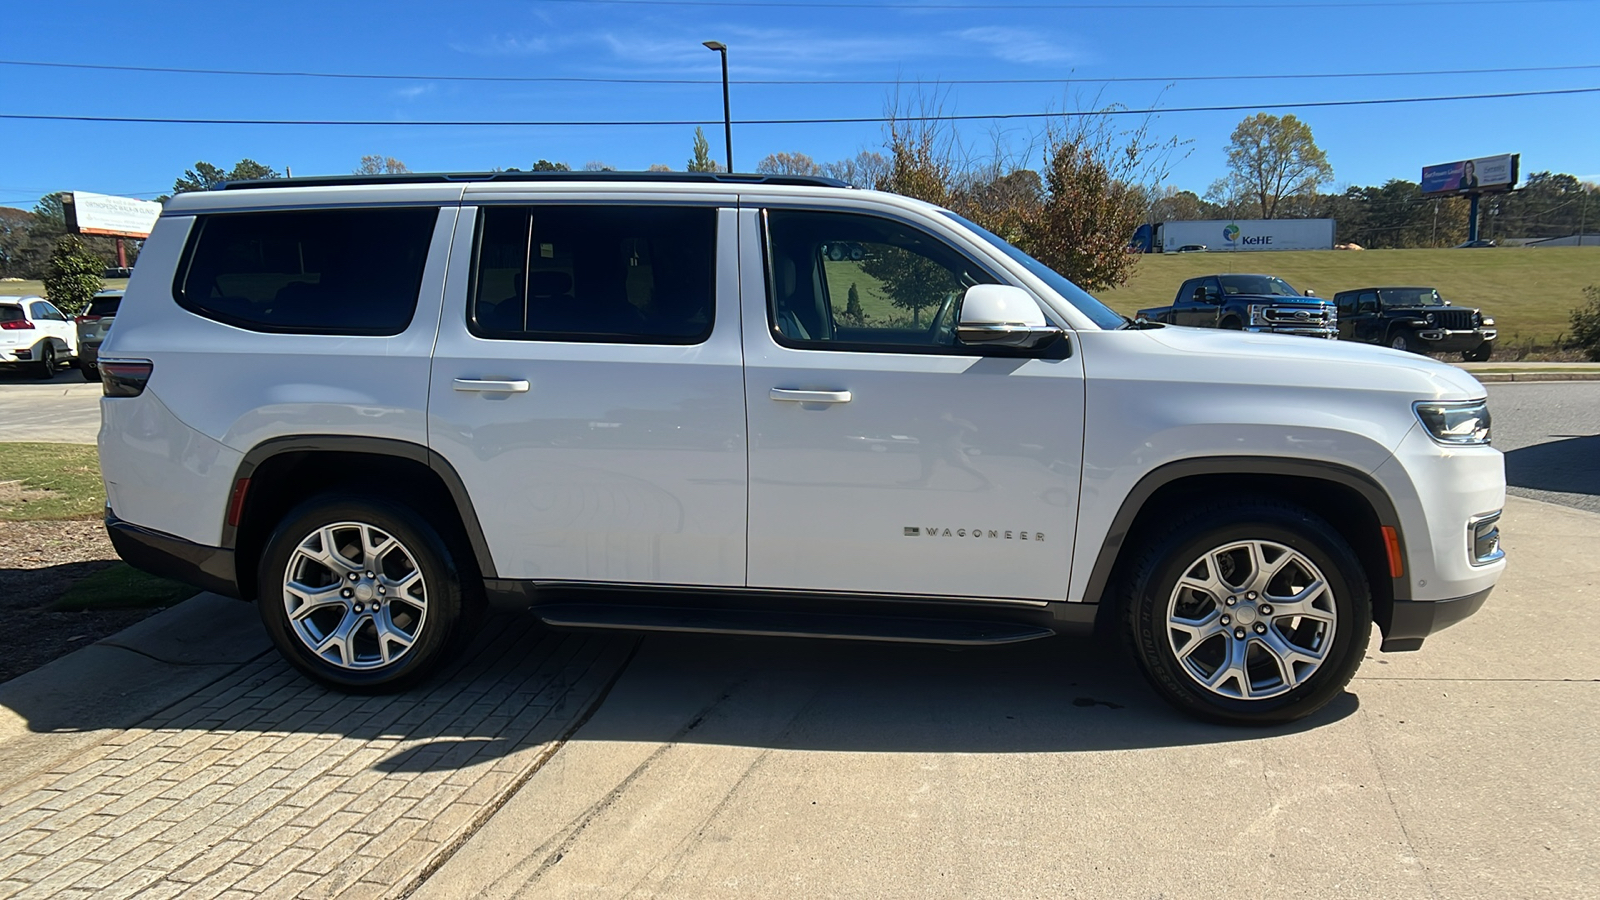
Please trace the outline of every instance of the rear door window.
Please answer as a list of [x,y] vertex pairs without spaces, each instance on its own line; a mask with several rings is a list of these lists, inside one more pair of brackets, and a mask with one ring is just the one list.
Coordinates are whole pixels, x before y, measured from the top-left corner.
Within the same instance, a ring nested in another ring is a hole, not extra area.
[[217,321],[252,330],[279,333],[365,335],[396,335],[405,330],[414,314],[438,209],[410,208],[304,210],[209,215],[197,222],[173,289],[176,300],[186,309]]
[[522,340],[616,343],[696,344],[706,340],[712,330],[714,305],[716,209],[709,207],[636,206],[622,205],[552,206],[487,206],[480,213],[469,322],[472,332],[482,337]]

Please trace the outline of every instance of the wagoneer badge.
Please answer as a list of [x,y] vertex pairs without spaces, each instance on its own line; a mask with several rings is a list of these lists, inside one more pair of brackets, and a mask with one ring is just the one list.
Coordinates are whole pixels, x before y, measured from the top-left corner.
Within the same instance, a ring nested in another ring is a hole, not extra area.
[[933,527],[905,526],[903,532],[906,537],[951,537],[1042,542],[1046,538],[1042,532],[987,529],[947,528]]

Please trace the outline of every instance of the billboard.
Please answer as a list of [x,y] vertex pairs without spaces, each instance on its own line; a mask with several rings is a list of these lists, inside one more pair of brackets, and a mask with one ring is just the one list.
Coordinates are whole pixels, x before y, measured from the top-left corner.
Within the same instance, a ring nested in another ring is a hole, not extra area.
[[63,208],[69,230],[83,234],[141,238],[147,238],[162,210],[162,204],[122,197],[85,192],[71,192],[63,195]]
[[1421,192],[1424,196],[1511,191],[1518,179],[1519,153],[1459,161],[1423,167],[1421,181]]

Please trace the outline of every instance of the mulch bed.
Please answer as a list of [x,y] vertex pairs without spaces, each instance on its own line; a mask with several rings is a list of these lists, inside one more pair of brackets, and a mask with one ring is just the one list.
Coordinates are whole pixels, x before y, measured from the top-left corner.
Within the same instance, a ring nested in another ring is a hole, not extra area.
[[0,683],[110,635],[159,611],[154,609],[55,611],[48,608],[66,589],[81,578],[111,566],[117,559],[101,520],[0,522]]

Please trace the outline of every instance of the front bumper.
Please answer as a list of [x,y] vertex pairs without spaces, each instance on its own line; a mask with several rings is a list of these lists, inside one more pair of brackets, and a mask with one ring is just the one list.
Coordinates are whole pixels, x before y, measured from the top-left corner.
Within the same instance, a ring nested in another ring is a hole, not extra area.
[[1419,650],[1427,636],[1459,622],[1476,613],[1482,606],[1493,589],[1492,585],[1470,595],[1450,600],[1428,601],[1394,600],[1389,623],[1381,623],[1383,638],[1380,649],[1385,652],[1401,652]]
[[1297,327],[1278,325],[1253,325],[1244,327],[1245,332],[1286,334],[1329,339],[1336,339],[1338,335],[1337,327]]
[[1497,337],[1497,329],[1469,329],[1457,330],[1428,328],[1413,332],[1416,338],[1426,343],[1428,352],[1449,352],[1470,350],[1475,349],[1485,343],[1494,341]]
[[108,507],[105,514],[107,532],[118,555],[130,565],[155,575],[166,577],[234,598],[240,598],[233,550],[196,544],[175,536],[145,528],[122,520]]

